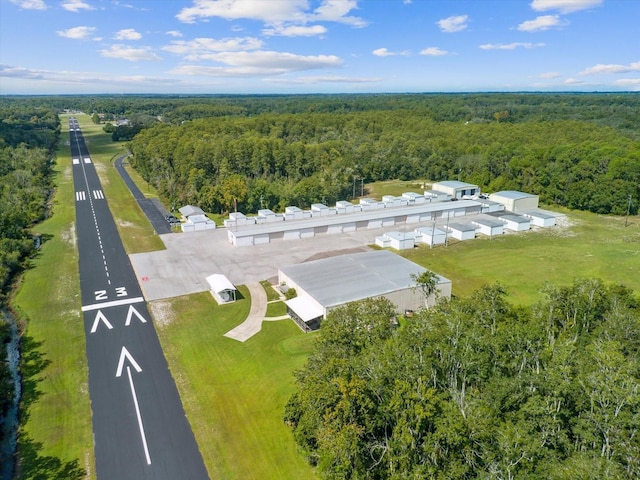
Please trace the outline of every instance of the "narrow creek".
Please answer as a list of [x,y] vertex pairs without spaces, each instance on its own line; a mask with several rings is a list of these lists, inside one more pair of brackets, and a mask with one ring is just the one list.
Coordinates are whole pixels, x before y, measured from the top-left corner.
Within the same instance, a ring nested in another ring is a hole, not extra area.
[[0,480],[12,480],[15,469],[15,456],[17,444],[17,434],[19,418],[18,410],[21,392],[21,382],[19,370],[20,354],[19,344],[20,342],[20,337],[17,325],[14,317],[4,309],[0,311],[0,321],[9,324],[10,340],[7,346],[7,356],[6,360],[8,365],[14,390],[13,400],[6,417],[0,425],[3,441],[0,447]]

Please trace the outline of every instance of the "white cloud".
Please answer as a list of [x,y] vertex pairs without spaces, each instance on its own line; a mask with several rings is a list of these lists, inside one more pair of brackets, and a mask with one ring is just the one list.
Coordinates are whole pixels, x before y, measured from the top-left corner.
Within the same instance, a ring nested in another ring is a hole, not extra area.
[[640,90],[640,78],[635,78],[637,79],[619,79],[614,82],[614,84],[622,87],[627,88],[634,90]]
[[544,73],[543,73],[538,76],[539,78],[548,79],[553,79],[561,77],[561,74],[557,72],[546,72]]
[[286,78],[278,77],[265,79],[267,82],[272,83],[281,84],[304,85],[331,83],[359,83],[357,84],[366,83],[376,83],[381,81],[381,78],[354,77],[334,76],[301,76],[294,78]]
[[437,23],[440,28],[443,32],[450,33],[461,31],[467,28],[468,24],[468,15],[461,15],[457,16],[453,16],[443,19],[439,20]]
[[17,67],[6,65],[0,65],[0,77],[11,78],[16,78],[26,80],[37,80],[45,83],[66,84],[64,85],[75,84],[110,84],[132,85],[143,84],[154,86],[160,84],[175,84],[176,80],[173,78],[151,77],[140,76],[104,75],[104,73],[75,71],[56,71],[40,69],[32,69],[21,67]]
[[246,76],[279,75],[291,72],[325,68],[333,68],[342,66],[342,61],[339,57],[330,55],[304,56],[284,52],[266,51],[255,51],[251,52],[224,52],[208,55],[208,59],[223,63],[225,67],[188,65],[178,67],[170,72],[175,74],[190,75],[219,76]]
[[611,74],[626,73],[640,71],[640,61],[638,62],[633,62],[628,65],[612,64],[598,64],[588,68],[579,73],[581,75],[604,74]]
[[134,29],[123,29],[115,33],[113,38],[117,40],[138,40],[142,38],[142,35]]
[[564,83],[568,85],[575,85],[584,83],[583,81],[578,79],[572,78],[567,78]]
[[353,10],[357,8],[358,0],[322,0],[322,4],[315,10],[310,17],[316,21],[329,21],[348,24],[353,26],[360,27],[366,26],[367,22],[361,18],[347,15]]
[[44,10],[48,8],[44,0],[9,0],[13,3],[24,9],[35,10]]
[[276,25],[262,31],[263,34],[267,36],[285,36],[287,37],[312,36],[322,35],[328,31],[324,26],[318,25],[312,25],[308,26],[304,25],[291,25],[287,26],[281,25]]
[[508,44],[483,44],[478,47],[484,50],[513,50],[517,48],[523,48],[527,49],[543,47],[546,45],[542,43],[516,42]]
[[94,33],[96,29],[95,27],[81,26],[73,27],[66,30],[58,31],[56,32],[59,36],[72,39],[86,39]]
[[569,23],[566,21],[562,21],[558,15],[547,15],[543,16],[539,16],[533,20],[526,21],[518,25],[517,30],[522,31],[531,32],[547,30],[554,27],[559,27],[567,25]]
[[134,48],[119,44],[117,45],[113,45],[107,49],[100,50],[101,55],[105,57],[112,58],[121,59],[129,61],[145,61],[143,60],[157,61],[162,59],[150,49],[152,48],[146,47]]
[[263,42],[259,39],[252,37],[240,37],[236,38],[227,38],[218,40],[210,38],[199,38],[189,41],[181,41],[183,40],[174,41],[169,45],[162,48],[165,51],[180,55],[184,55],[187,60],[192,61],[210,59],[211,54],[222,52],[232,52],[250,50],[256,50],[262,48]]
[[268,25],[297,24],[303,25],[310,22],[327,21],[349,24],[355,26],[363,26],[367,23],[361,18],[350,16],[350,12],[357,7],[357,0],[322,0],[320,5],[314,10],[310,10],[308,0],[287,0],[267,1],[245,0],[192,0],[192,7],[183,8],[176,16],[180,21],[187,23],[193,23],[200,19],[206,19],[212,17],[217,17],[229,20],[250,19],[261,21]]
[[533,10],[538,11],[558,10],[561,13],[571,13],[582,10],[601,5],[604,0],[533,0],[530,6]]
[[382,57],[393,56],[408,56],[410,52],[406,51],[402,51],[396,52],[390,51],[386,48],[382,47],[384,48],[379,48],[372,51],[372,54],[376,56]]
[[175,30],[170,30],[172,31],[167,31],[166,34],[172,37],[176,38],[180,38],[184,35],[179,31]]
[[81,10],[95,10],[95,8],[81,0],[66,0],[61,3],[62,8],[68,11],[75,12],[77,13]]
[[443,50],[438,47],[429,47],[420,51],[420,55],[433,56],[442,56],[450,54],[450,52]]

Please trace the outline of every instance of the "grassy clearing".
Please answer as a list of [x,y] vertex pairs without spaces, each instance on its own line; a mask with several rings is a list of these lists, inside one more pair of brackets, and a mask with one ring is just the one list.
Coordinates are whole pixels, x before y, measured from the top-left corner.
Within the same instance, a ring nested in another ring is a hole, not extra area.
[[[64,462],[78,459],[81,466],[94,478],[94,465],[90,402],[88,391],[88,371],[85,353],[85,339],[80,307],[79,284],[75,230],[75,213],[74,192],[69,148],[63,144],[58,150],[55,180],[57,188],[53,202],[53,216],[34,229],[43,235],[44,241],[41,250],[24,276],[12,304],[26,321],[24,360],[40,358],[48,363],[41,371],[39,367],[33,372],[25,392],[27,399],[33,393],[33,402],[25,406],[29,415],[23,418],[22,432],[32,441],[43,445],[37,455],[58,457]],[[62,138],[67,138],[67,123],[63,122]]]
[[280,294],[276,291],[274,289],[270,282],[266,280],[264,280],[259,283],[263,286],[267,296],[267,301],[272,301],[279,300],[280,298]]
[[267,306],[266,317],[277,317],[282,316],[287,314],[286,304],[280,300],[276,302],[270,303]]
[[[218,306],[208,293],[203,293],[180,298],[150,303],[164,351],[181,394],[182,399],[211,478],[240,479],[315,479],[314,473],[296,447],[290,431],[282,421],[284,406],[294,389],[292,371],[302,366],[311,348],[315,336],[302,334],[291,321],[265,322],[259,334],[242,344],[222,335],[243,321],[250,310],[250,300],[241,300],[229,305]],[[248,290],[244,287],[239,289],[245,299],[249,298]]]
[[485,284],[499,282],[507,288],[511,302],[527,305],[543,298],[540,291],[544,284],[569,285],[575,278],[599,278],[608,283],[620,283],[640,293],[640,217],[633,218],[629,226],[625,227],[625,219],[618,217],[606,217],[584,212],[568,212],[561,225],[553,228],[498,236],[492,239],[480,238],[470,241],[450,243],[448,247],[439,246],[430,250],[428,246],[422,246],[402,255],[452,280],[454,295],[466,295]]

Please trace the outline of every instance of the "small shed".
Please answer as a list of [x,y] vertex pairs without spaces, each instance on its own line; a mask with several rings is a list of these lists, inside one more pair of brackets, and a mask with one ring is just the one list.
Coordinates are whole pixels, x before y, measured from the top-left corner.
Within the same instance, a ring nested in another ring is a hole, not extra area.
[[419,243],[427,244],[431,247],[435,245],[442,244],[446,243],[446,231],[435,228],[435,224],[433,227],[419,227],[415,229],[416,239],[417,241],[419,238]]
[[225,275],[221,274],[212,274],[206,278],[207,283],[209,284],[211,293],[219,304],[235,302],[237,289]]
[[529,230],[531,225],[531,220],[527,217],[522,215],[503,213],[501,214],[496,214],[496,217],[500,220],[504,222],[504,228],[516,232],[524,231]]
[[486,218],[477,218],[473,220],[472,219],[472,223],[477,226],[480,233],[491,237],[496,235],[500,235],[504,233],[504,223],[500,221]]
[[474,239],[476,234],[476,228],[473,224],[459,223],[450,223],[447,228],[452,237],[460,241]]
[[542,227],[550,227],[556,225],[556,216],[552,214],[542,210],[535,210],[531,211],[524,212],[521,214],[531,219],[531,224],[535,226]]
[[517,191],[501,191],[492,194],[489,196],[489,200],[501,203],[505,206],[506,210],[516,213],[538,209],[539,196]]
[[389,246],[397,250],[402,250],[411,249],[415,247],[415,238],[413,234],[404,232],[392,231],[384,234],[389,240]]

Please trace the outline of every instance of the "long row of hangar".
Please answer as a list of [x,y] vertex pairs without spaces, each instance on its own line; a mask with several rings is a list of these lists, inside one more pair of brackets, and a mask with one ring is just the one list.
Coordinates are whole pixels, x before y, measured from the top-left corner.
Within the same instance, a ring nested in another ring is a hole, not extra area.
[[[538,196],[517,191],[503,191],[486,196],[480,194],[479,186],[457,181],[446,181],[433,184],[432,190],[427,190],[422,194],[407,192],[399,196],[386,195],[380,201],[369,198],[361,198],[358,204],[346,201],[338,201],[334,207],[314,203],[308,211],[295,206],[287,207],[284,213],[276,213],[267,209],[260,210],[256,216],[246,216],[240,212],[232,212],[224,222],[229,240],[236,247],[258,245],[280,240],[295,240],[330,234],[339,234],[357,231],[397,227],[397,231],[391,231],[377,237],[375,241],[379,246],[399,249],[410,248],[419,243],[435,244],[444,243],[450,237],[462,240],[475,237],[477,233],[491,236],[503,234],[505,229],[515,231],[529,230],[532,226],[548,227],[555,224],[555,216],[538,208]],[[462,221],[461,217],[469,217],[471,221]],[[435,229],[436,222],[441,225]]]
[[[387,228],[386,232],[376,237],[375,243],[379,246],[403,250],[421,243],[432,246],[446,243],[448,238],[463,240],[475,238],[478,233],[489,236],[500,235],[506,230],[519,231],[528,230],[532,226],[547,227],[555,225],[555,214],[538,209],[538,196],[516,191],[505,191],[483,196],[477,186],[462,182],[450,181],[437,183],[423,194],[408,192],[400,196],[386,196],[380,201],[362,197],[359,204],[343,201],[330,208],[321,204],[312,205],[310,211],[290,206],[281,215],[266,209],[259,211],[257,216],[246,216],[239,212],[233,212],[225,222],[229,240],[235,247],[265,244],[281,240],[292,240],[324,235]],[[437,274],[436,294],[426,299],[414,280],[427,269],[387,250],[376,250],[367,252],[347,254],[280,267],[278,271],[278,283],[281,288],[294,288],[298,296],[285,302],[288,314],[303,331],[317,330],[330,311],[342,305],[366,298],[385,297],[393,303],[399,312],[416,310],[435,302],[437,298],[450,298],[452,290],[451,280]],[[396,231],[389,231],[391,227],[397,227]]]

